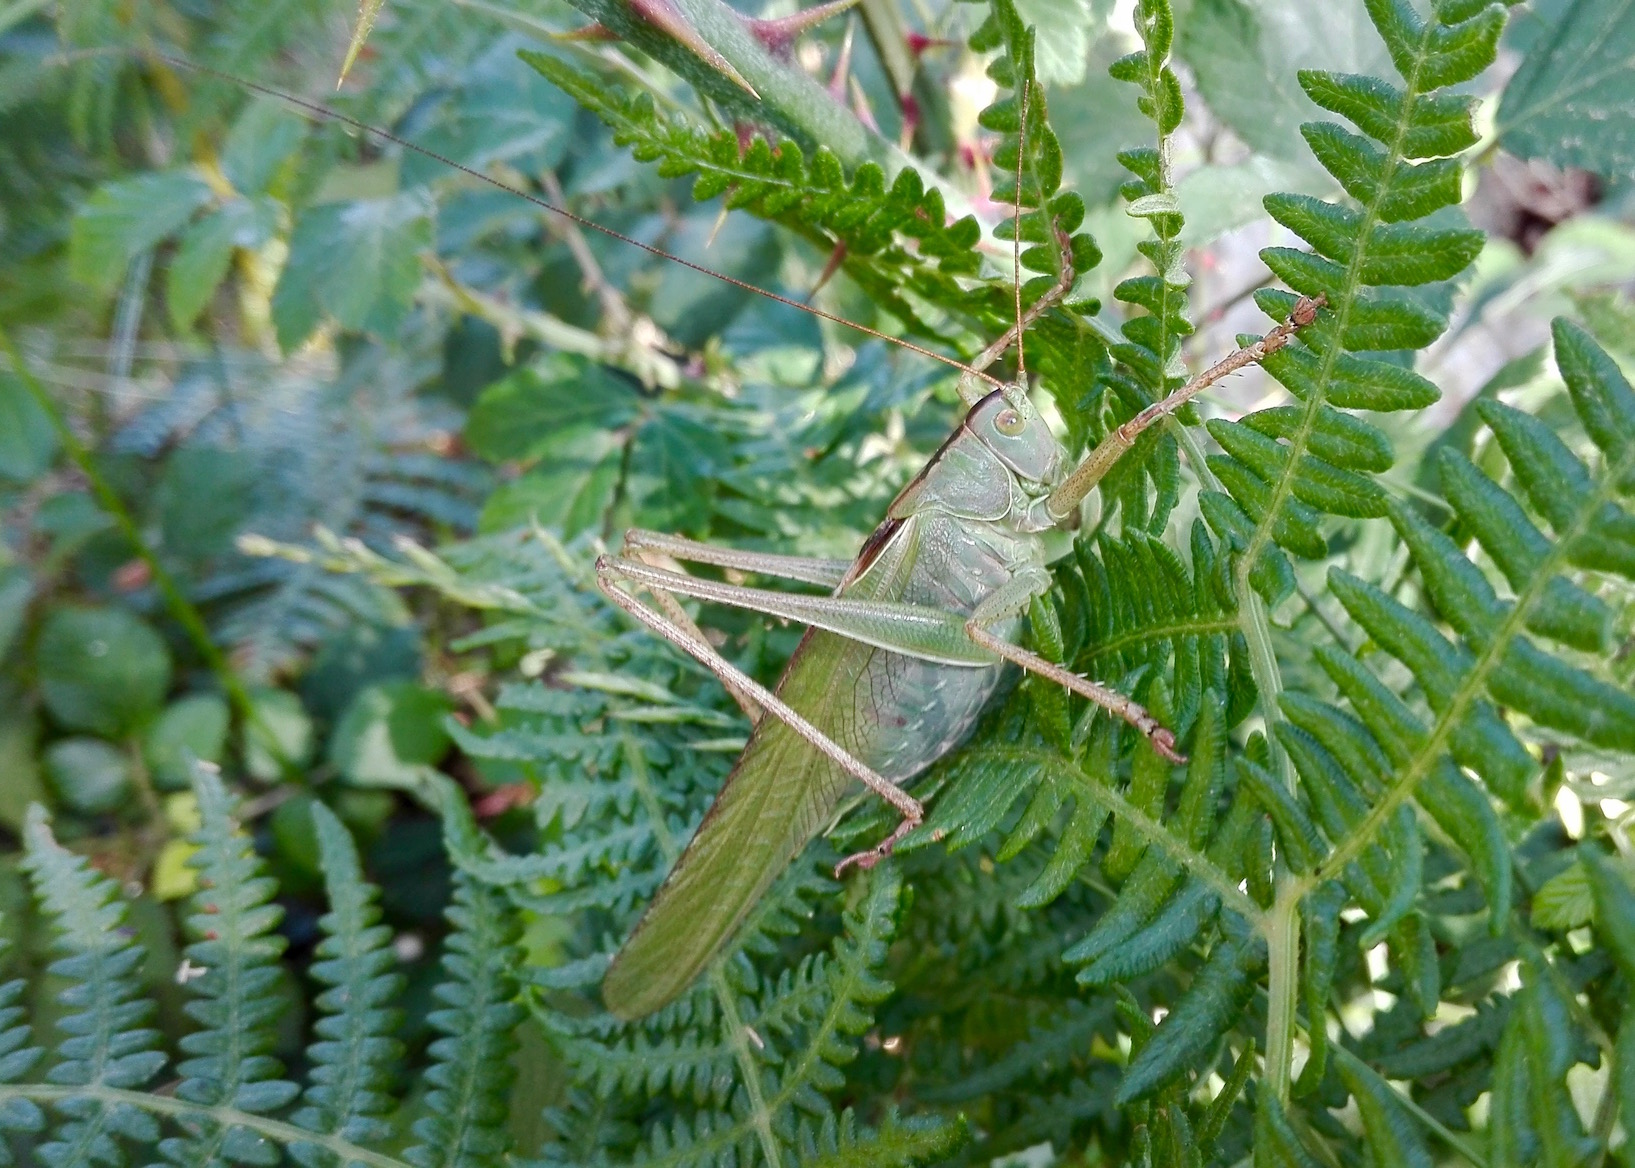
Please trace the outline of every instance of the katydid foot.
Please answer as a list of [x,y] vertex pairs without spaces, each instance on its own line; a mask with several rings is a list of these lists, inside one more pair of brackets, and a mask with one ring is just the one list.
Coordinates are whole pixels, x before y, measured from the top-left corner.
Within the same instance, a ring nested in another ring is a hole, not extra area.
[[898,842],[923,823],[923,810],[918,814],[906,815],[891,834],[873,848],[847,856],[835,866],[834,875],[838,880],[849,867],[855,866],[866,872],[889,856]]

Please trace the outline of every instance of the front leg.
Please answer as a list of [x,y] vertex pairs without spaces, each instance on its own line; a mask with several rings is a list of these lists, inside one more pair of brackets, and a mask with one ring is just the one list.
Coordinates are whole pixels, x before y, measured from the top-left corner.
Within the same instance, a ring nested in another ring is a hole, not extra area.
[[992,593],[980,603],[966,623],[966,633],[978,646],[1032,673],[1046,678],[1087,699],[1125,721],[1144,735],[1158,754],[1175,764],[1185,764],[1187,758],[1178,752],[1174,734],[1138,703],[1110,688],[1073,672],[1035,653],[1014,644],[994,634],[990,626],[1024,611],[1032,599],[1045,593],[1050,585],[1049,575],[1041,568],[1029,568],[1018,572],[1011,582]]

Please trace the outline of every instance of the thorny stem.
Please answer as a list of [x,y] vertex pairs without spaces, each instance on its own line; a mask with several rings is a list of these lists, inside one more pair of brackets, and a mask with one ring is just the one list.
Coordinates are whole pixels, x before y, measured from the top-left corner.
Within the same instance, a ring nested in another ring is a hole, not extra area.
[[636,6],[621,0],[570,0],[574,7],[689,81],[694,87],[735,116],[774,125],[809,148],[826,145],[848,170],[870,161],[884,168],[888,183],[905,167],[919,171],[926,185],[941,189],[949,215],[955,220],[973,212],[968,200],[931,165],[910,155],[867,127],[817,80],[768,51],[742,17],[722,0],[673,0],[674,8],[697,35],[751,85],[760,100],[752,100],[743,88],[637,12]]
[[83,443],[27,364],[8,332],[0,326],[0,348],[15,375],[47,417],[66,453],[87,481],[103,510],[107,513],[149,571],[166,607],[217,679],[246,727],[260,729],[265,746],[282,771],[292,769],[275,736],[265,725],[241,679],[213,639],[203,617],[145,539],[131,513],[98,468],[89,448]]
[[741,85],[657,24],[644,18],[638,6],[611,0],[572,0],[574,7],[627,42],[650,55],[694,85],[703,94],[732,113],[768,122],[810,145],[827,144],[848,167],[871,161],[899,170],[903,162],[884,139],[870,132],[850,111],[832,99],[816,80],[779,60],[759,42],[741,17],[720,0],[674,0],[675,15],[754,90],[757,101]]

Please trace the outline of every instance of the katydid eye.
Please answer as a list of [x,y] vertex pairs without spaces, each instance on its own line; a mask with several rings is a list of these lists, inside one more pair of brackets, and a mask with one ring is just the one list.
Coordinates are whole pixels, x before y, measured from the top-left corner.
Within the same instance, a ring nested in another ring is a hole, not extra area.
[[994,421],[995,427],[1000,434],[1013,437],[1021,434],[1025,428],[1025,422],[1015,409],[1007,408],[996,415]]

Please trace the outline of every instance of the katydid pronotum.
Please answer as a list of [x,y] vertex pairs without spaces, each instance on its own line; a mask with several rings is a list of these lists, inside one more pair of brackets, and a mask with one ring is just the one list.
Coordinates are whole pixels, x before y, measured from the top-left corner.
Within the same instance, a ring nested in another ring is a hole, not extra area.
[[[924,819],[924,809],[902,786],[960,744],[997,688],[1007,663],[1055,682],[1131,724],[1162,757],[1181,763],[1173,733],[1129,697],[1059,666],[1017,643],[1025,612],[1051,588],[1045,533],[1077,521],[1081,503],[1140,435],[1214,382],[1280,348],[1315,317],[1321,302],[1301,299],[1283,324],[1223,359],[1117,427],[1077,464],[1028,397],[1022,358],[1024,331],[1071,289],[1075,275],[1065,259],[1056,285],[1023,312],[1018,274],[1017,316],[1011,328],[968,365],[725,276],[613,231],[545,200],[316,103],[215,74],[429,157],[595,232],[963,369],[958,390],[968,412],[935,454],[895,499],[854,560],[825,560],[729,549],[653,532],[629,531],[620,553],[597,559],[597,583],[610,602],[714,672],[751,719],[754,731],[706,817],[605,975],[602,997],[612,1013],[629,1019],[653,1012],[681,994],[725,946],[756,902],[805,845],[829,824],[855,779],[901,813],[899,825],[878,845],[843,860],[838,869],[873,866]],[[723,657],[683,607],[681,597],[754,611],[809,626],[779,681],[769,690]],[[766,590],[689,575],[678,564],[694,563],[817,586],[823,595]],[[1015,343],[1018,380],[1003,383],[985,370]],[[164,58],[177,66],[214,74],[184,59]],[[1023,87],[1021,123],[1027,125],[1028,93]]]

